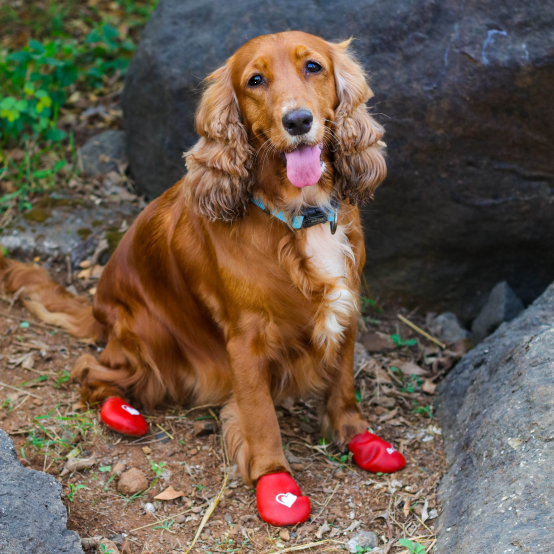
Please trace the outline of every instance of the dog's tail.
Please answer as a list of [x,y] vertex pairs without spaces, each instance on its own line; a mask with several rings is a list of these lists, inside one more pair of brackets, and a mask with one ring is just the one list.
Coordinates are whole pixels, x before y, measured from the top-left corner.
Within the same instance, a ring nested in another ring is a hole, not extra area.
[[4,257],[0,248],[0,284],[7,293],[16,293],[29,311],[46,323],[61,327],[76,337],[81,338],[99,339],[101,332],[101,326],[94,318],[91,305],[83,298],[76,296],[69,292],[62,286],[51,280],[46,270],[35,265],[18,262]]

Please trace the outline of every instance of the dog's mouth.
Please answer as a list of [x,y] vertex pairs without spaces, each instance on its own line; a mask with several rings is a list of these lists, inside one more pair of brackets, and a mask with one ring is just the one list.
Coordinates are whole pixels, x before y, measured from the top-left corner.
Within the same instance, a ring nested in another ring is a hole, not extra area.
[[302,144],[294,150],[284,153],[280,153],[280,157],[285,161],[288,179],[293,185],[299,188],[315,185],[320,179],[323,168],[323,163],[321,159],[321,154],[324,146],[321,143],[314,146]]

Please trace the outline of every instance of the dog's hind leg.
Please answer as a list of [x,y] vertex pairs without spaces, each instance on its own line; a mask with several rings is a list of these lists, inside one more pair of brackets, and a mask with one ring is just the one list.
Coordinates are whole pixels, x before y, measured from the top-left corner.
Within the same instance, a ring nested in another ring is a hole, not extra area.
[[151,357],[139,340],[133,341],[127,332],[126,340],[122,341],[116,336],[111,337],[98,360],[88,354],[81,356],[72,370],[71,376],[73,381],[80,383],[82,401],[99,409],[106,399],[113,396],[132,401],[145,408],[152,409],[166,397],[167,385]]

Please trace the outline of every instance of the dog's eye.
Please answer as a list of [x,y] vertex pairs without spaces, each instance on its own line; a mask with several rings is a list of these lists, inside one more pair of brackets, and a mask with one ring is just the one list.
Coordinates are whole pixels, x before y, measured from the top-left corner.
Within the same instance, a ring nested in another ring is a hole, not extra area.
[[316,73],[322,70],[322,66],[316,62],[310,61],[306,63],[306,70],[311,73]]
[[250,86],[254,86],[252,87],[258,86],[263,83],[263,78],[261,75],[257,74],[256,74],[249,79],[248,84]]

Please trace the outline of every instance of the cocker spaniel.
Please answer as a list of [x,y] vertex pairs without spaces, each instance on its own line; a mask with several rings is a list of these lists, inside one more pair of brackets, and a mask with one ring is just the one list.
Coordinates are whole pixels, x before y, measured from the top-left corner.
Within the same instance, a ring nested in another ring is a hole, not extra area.
[[352,450],[356,464],[370,471],[393,472],[405,466],[405,459],[389,444],[370,433],[355,399],[353,369],[359,283],[365,256],[358,206],[369,199],[386,174],[381,127],[369,114],[365,104],[372,95],[361,68],[349,51],[350,40],[337,44],[297,31],[257,37],[240,48],[223,66],[208,76],[195,121],[200,140],[186,155],[187,174],[143,211],[123,238],[101,275],[92,307],[49,280],[44,269],[4,259],[0,263],[0,271],[7,291],[25,290],[21,296],[26,306],[45,321],[64,327],[78,337],[89,337],[107,343],[98,360],[87,354],[79,359],[71,375],[80,384],[83,401],[100,406],[113,396],[148,409],[160,404],[222,404],[221,419],[228,450],[247,484],[257,484],[258,509],[263,519],[277,526],[303,522],[310,513],[309,498],[302,496],[283,451],[275,405],[285,398],[317,393],[323,402],[322,432],[344,449]]

